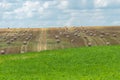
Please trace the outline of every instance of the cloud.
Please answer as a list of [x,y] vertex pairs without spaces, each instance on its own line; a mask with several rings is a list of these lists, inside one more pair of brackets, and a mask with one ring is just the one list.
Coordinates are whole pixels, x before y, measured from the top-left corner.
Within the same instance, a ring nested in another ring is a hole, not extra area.
[[0,8],[7,9],[11,7],[11,3],[6,2],[4,1],[5,2],[0,2]]
[[109,3],[108,0],[94,0],[94,4],[95,8],[102,8],[107,7]]
[[49,8],[50,3],[49,2],[45,2],[43,5],[44,8]]
[[[44,26],[56,26],[73,25],[79,26],[82,25],[107,25],[118,24],[120,20],[120,15],[119,17],[120,11],[120,0],[75,0],[77,1],[71,0],[1,0],[0,3],[0,21],[5,23],[0,23],[0,26],[10,26],[8,25],[16,26],[21,25],[19,26],[24,26],[31,25],[31,27]],[[8,22],[6,25],[5,22]],[[18,23],[20,24],[17,24]]]
[[94,0],[94,4],[95,8],[99,8],[112,9],[120,8],[120,0]]
[[120,20],[118,21],[114,21],[113,20],[112,25],[120,25]]
[[42,4],[41,5],[39,1],[33,1],[35,2],[31,1],[27,1],[23,3],[21,7],[17,8],[12,11],[6,12],[4,14],[4,18],[6,16],[7,17],[11,16],[18,19],[30,18],[34,16],[34,13],[43,13],[43,9]]
[[59,5],[58,6],[59,9],[64,9],[68,8],[69,2],[68,0],[61,0]]
[[105,25],[106,17],[101,9],[96,9],[94,10],[68,10],[67,12],[71,13],[71,17],[70,18],[67,22],[66,25],[74,25],[78,26],[83,25],[85,26],[89,25],[90,26],[100,24],[101,25]]
[[51,8],[56,6],[58,2],[57,0],[52,0],[50,1],[46,1],[43,3],[43,7],[46,9]]
[[36,1],[35,2],[27,1],[26,1],[21,8],[15,9],[13,13],[17,15],[17,17],[24,18],[25,17],[29,17],[27,18],[32,17],[33,17],[33,13],[36,12],[42,12],[43,10],[43,8],[41,8],[40,4],[41,6],[40,2]]

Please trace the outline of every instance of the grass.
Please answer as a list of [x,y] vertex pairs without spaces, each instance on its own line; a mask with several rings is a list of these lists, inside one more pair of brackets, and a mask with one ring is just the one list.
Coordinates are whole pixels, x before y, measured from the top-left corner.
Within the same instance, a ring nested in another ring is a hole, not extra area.
[[0,55],[0,80],[120,80],[120,46],[103,46],[99,47],[93,47],[73,48],[58,50],[51,50],[38,52],[34,52],[23,54]]

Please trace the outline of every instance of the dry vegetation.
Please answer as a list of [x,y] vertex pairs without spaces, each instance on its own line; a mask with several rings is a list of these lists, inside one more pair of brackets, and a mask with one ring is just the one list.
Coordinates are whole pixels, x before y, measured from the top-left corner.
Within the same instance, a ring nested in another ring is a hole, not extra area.
[[113,26],[111,27],[73,27],[55,28],[30,28],[18,29],[12,28],[4,29],[0,29],[0,54],[18,53],[32,52],[37,51],[45,50],[58,49],[64,48],[77,47],[81,47],[86,46],[90,47],[92,46],[113,45],[119,45],[120,43],[120,27]]

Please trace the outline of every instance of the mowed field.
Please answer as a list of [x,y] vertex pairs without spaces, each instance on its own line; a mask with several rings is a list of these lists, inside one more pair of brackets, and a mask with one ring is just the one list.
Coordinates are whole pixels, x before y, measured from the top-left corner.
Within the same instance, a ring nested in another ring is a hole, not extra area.
[[38,52],[34,52],[22,54],[15,54],[1,55],[0,58],[0,80],[120,80],[120,46],[102,46],[100,47],[93,47],[75,48],[64,49],[54,50],[50,50]]
[[47,50],[62,49],[66,48],[79,47],[90,46],[88,47],[95,46],[99,46],[108,45],[106,46],[115,45],[119,45],[120,43],[120,28],[119,26],[103,27],[99,26],[97,27],[72,27],[48,28],[25,28],[21,29],[16,28],[0,29],[0,54],[5,54],[18,53],[33,52]]

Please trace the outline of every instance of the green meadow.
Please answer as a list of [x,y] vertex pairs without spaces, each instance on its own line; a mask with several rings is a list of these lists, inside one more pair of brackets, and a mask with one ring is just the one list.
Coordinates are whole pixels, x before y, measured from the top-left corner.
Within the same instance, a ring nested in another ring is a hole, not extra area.
[[76,48],[72,48],[56,50],[50,50],[38,52],[33,52],[21,54],[16,54],[0,55],[0,80],[120,80],[120,46],[103,46],[99,47],[88,47]]

